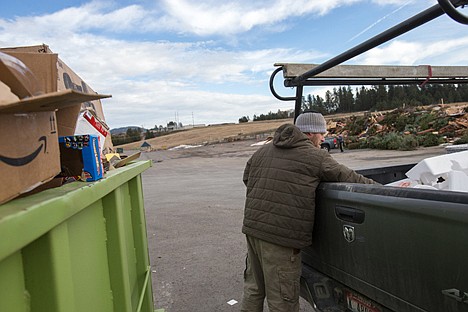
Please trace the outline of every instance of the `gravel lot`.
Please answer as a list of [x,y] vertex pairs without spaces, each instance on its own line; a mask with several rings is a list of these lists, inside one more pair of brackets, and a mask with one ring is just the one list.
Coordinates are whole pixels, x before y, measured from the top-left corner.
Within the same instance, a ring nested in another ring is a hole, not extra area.
[[[195,148],[142,153],[141,159],[151,159],[154,165],[143,174],[143,184],[152,274],[155,308],[163,308],[168,312],[184,312],[239,311],[242,294],[242,277],[246,250],[244,237],[241,231],[245,190],[242,180],[243,169],[248,158],[259,146],[252,146],[254,141],[238,142],[210,145]],[[445,153],[443,147],[433,147],[408,152],[396,151],[355,150],[342,153],[334,149],[330,152],[340,162],[354,169],[372,168],[407,163],[415,163],[424,158]],[[301,311],[314,311],[307,303],[301,300]],[[227,304],[231,299],[240,302],[232,305]]]

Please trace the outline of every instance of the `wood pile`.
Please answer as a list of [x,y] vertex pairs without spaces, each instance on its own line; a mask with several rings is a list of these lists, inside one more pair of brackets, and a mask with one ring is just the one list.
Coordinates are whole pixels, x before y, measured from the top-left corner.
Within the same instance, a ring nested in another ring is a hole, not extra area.
[[440,104],[442,105],[437,105],[421,107],[413,107],[401,108],[383,112],[369,112],[364,114],[364,116],[355,116],[353,115],[336,119],[332,117],[327,121],[327,127],[330,135],[341,135],[345,137],[356,136],[360,138],[364,138],[376,135],[382,135],[393,132],[399,133],[407,135],[412,134],[418,136],[424,135],[430,133],[444,137],[449,141],[462,136],[468,132],[468,104],[457,106]]

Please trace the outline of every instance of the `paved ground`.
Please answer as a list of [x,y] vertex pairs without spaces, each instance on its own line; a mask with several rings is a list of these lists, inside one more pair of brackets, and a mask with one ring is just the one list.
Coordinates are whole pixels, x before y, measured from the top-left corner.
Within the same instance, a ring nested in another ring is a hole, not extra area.
[[[159,151],[144,153],[140,159],[153,159],[153,166],[143,174],[143,183],[149,243],[149,249],[152,266],[153,290],[156,308],[164,308],[168,312],[186,312],[239,311],[239,303],[233,305],[227,304],[231,300],[241,301],[242,293],[242,277],[245,253],[245,241],[241,231],[245,188],[242,182],[242,172],[247,159],[259,146],[252,146],[253,141],[239,142],[211,145],[191,149],[171,151]],[[415,163],[429,156],[443,154],[443,148],[438,147],[409,152],[364,150],[340,152],[332,149],[332,155],[339,161],[354,169],[376,167],[407,163]],[[301,300],[301,312],[314,310]]]

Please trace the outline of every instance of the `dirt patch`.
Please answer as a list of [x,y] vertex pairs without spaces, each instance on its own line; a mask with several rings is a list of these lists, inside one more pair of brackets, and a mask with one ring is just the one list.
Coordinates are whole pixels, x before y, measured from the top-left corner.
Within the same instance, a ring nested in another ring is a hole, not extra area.
[[[285,123],[293,123],[293,119],[281,119],[283,120],[249,122],[250,123],[230,124],[216,125],[199,128],[195,128],[177,132],[167,135],[146,140],[151,146],[153,150],[164,150],[182,145],[207,145],[219,143],[226,143],[244,140],[254,140],[259,141],[273,135],[274,131],[281,125]],[[139,149],[143,141],[118,146],[127,149]]]

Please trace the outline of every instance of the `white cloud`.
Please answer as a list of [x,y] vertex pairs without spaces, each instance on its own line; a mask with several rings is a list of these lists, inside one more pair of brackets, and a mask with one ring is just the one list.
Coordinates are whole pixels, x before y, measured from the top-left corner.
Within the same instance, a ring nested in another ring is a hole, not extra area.
[[420,42],[394,41],[382,47],[375,48],[367,52],[357,59],[356,62],[372,65],[378,64],[383,65],[419,65],[423,64],[434,65],[466,65],[468,58],[466,51],[468,44],[468,36],[455,39],[451,39],[428,42]]
[[[175,119],[175,113],[180,121],[184,124],[192,124],[192,112],[196,123],[214,124],[228,121],[235,122],[242,116],[247,115],[259,114],[278,109],[281,103],[276,103],[271,96],[255,94],[251,95],[245,95],[212,91],[194,90],[183,85],[173,84],[156,81],[151,81],[144,83],[130,83],[119,92],[114,94],[112,100],[102,102],[107,116],[111,118],[116,125],[127,125],[129,120],[138,120],[139,124],[149,128],[157,124],[164,125],[168,122]],[[115,106],[110,102],[127,104]]]
[[[416,0],[372,0],[372,2],[382,6],[387,5],[407,5],[407,4],[416,2]],[[429,0],[425,2],[429,2],[431,0]]]
[[259,26],[267,26],[283,22],[288,18],[301,16],[311,14],[323,15],[337,7],[354,3],[361,0],[348,0],[314,1],[306,0],[288,1],[284,0],[268,1],[231,1],[227,2],[211,1],[165,0],[164,5],[168,14],[167,21],[168,26],[178,31],[185,33],[192,33],[203,36],[210,35],[230,35],[245,32]]
[[[321,55],[316,52],[304,52],[287,49],[268,49],[248,51],[230,51],[221,49],[210,42],[200,42],[186,43],[162,41],[158,42],[131,42],[87,34],[71,34],[67,36],[40,36],[47,30],[36,27],[37,33],[29,36],[27,45],[35,45],[45,43],[98,93],[112,94],[112,99],[102,100],[107,121],[112,128],[135,123],[149,127],[172,120],[176,111],[179,115],[180,121],[187,124],[192,122],[191,115],[193,111],[197,123],[217,123],[229,121],[236,122],[241,116],[265,113],[279,109],[276,105],[285,105],[264,92],[256,93],[253,86],[261,87],[266,90],[268,78],[275,62],[282,59],[297,60],[311,59]],[[0,34],[0,42],[9,41],[8,47],[26,45],[19,39]],[[222,90],[226,84],[234,91]],[[12,28],[23,28],[24,26],[13,24]]]
[[51,25],[61,31],[71,31],[75,33],[80,33],[91,30],[101,29],[107,32],[115,32],[132,30],[143,23],[150,13],[142,7],[138,5],[132,5],[115,9],[104,2],[91,2],[78,7],[70,7],[51,14],[34,18],[35,25],[42,27],[45,25]]
[[[314,1],[304,0],[291,2],[283,0],[269,1],[231,1],[227,2],[211,1],[165,0],[161,2],[165,11],[149,9],[137,4],[115,9],[111,2],[101,1],[93,1],[78,7],[71,7],[46,15],[31,17],[20,17],[16,19],[18,30],[29,30],[25,33],[36,33],[46,27],[56,35],[69,32],[74,33],[83,33],[91,30],[109,33],[116,32],[126,32],[130,33],[143,32],[174,31],[185,34],[193,34],[201,36],[215,35],[228,36],[248,31],[259,26],[273,26],[278,29],[284,29],[276,25],[290,18],[311,14],[323,15],[338,6],[349,5],[363,0],[352,0]],[[6,21],[0,21],[1,26]]]
[[[196,123],[236,122],[241,116],[266,113],[295,106],[292,102],[280,102],[269,93],[268,86],[269,75],[274,69],[272,64],[283,62],[318,63],[331,55],[309,47],[307,52],[290,46],[255,49],[255,45],[243,50],[241,44],[234,49],[227,48],[219,37],[241,38],[242,34],[254,28],[264,28],[280,30],[287,28],[288,19],[307,14],[313,18],[325,14],[336,7],[350,5],[360,0],[340,1],[284,1],[199,1],[167,0],[157,9],[142,7],[144,3],[118,8],[107,2],[92,2],[79,7],[65,9],[47,15],[0,19],[0,46],[18,46],[46,44],[96,91],[100,93],[114,95],[111,99],[102,100],[106,119],[112,128],[132,124],[150,127],[172,121],[176,113],[183,124],[192,123],[192,112]],[[434,62],[453,64],[467,64],[467,39],[459,34],[456,39],[436,38],[429,32],[424,39],[395,41],[372,50],[352,62],[364,64],[430,64]],[[294,91],[279,89],[278,93],[285,96]],[[202,39],[189,38],[191,33],[203,35]],[[391,1],[400,6],[408,1]],[[174,38],[175,34],[169,29],[185,35]]]

